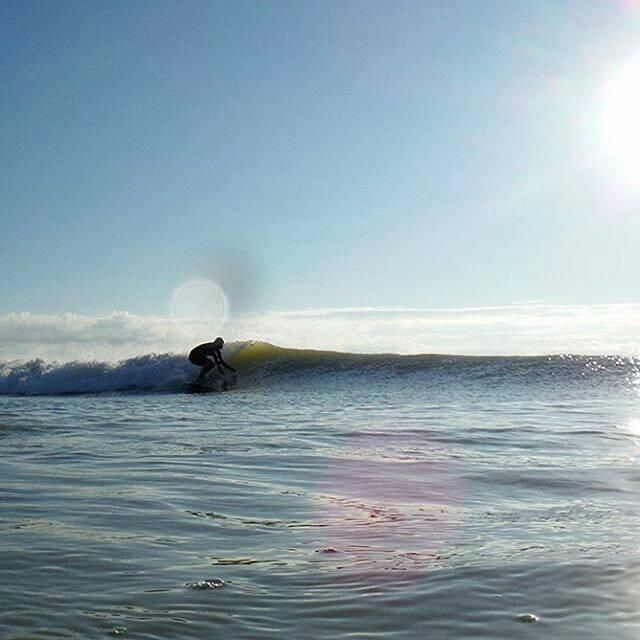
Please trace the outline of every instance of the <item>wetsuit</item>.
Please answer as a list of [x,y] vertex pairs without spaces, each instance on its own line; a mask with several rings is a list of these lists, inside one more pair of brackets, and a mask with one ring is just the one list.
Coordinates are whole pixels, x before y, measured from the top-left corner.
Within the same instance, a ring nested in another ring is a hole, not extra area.
[[190,362],[196,366],[207,367],[201,371],[200,377],[202,378],[209,370],[211,370],[215,365],[222,374],[222,367],[223,367],[235,373],[235,369],[226,363],[222,358],[221,354],[222,346],[216,342],[201,344],[192,349],[188,357]]
[[221,350],[218,346],[213,343],[204,343],[193,348],[189,354],[188,358],[191,363],[197,366],[203,366],[207,364],[209,355],[213,357],[215,353]]

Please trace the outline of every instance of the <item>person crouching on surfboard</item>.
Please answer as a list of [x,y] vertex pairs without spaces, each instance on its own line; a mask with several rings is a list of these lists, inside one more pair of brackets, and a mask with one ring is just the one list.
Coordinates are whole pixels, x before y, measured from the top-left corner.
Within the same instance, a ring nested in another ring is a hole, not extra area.
[[224,345],[224,341],[221,337],[217,337],[214,342],[200,344],[190,351],[188,358],[191,363],[202,368],[197,378],[198,383],[202,383],[207,373],[215,366],[223,374],[223,367],[235,373],[237,371],[222,359],[221,352]]

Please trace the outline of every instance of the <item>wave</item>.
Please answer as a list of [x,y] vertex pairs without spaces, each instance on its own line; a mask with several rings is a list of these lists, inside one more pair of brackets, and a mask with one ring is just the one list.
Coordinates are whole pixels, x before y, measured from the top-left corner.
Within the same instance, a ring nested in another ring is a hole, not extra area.
[[[578,378],[612,376],[635,382],[640,376],[640,359],[612,356],[484,356],[357,354],[317,350],[285,348],[262,342],[236,342],[225,346],[225,359],[238,370],[242,386],[274,384],[295,380],[309,381],[318,376],[363,376],[388,378],[414,376],[449,382],[455,379],[468,381],[489,380],[524,380],[574,377]],[[49,362],[38,359],[26,362],[0,362],[0,395],[46,395],[144,391],[163,392],[183,391],[185,384],[195,378],[198,370],[181,354],[149,354],[112,363],[77,361],[63,363]]]

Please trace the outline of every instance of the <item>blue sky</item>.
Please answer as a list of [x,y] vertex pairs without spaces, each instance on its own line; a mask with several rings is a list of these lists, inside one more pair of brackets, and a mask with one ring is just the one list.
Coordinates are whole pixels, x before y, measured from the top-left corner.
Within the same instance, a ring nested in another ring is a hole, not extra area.
[[142,316],[166,317],[173,291],[188,278],[209,278],[226,290],[232,315],[327,307],[395,307],[462,308],[539,301],[555,305],[635,303],[640,279],[639,221],[640,189],[616,178],[639,158],[608,156],[599,121],[606,82],[640,50],[640,5],[632,0],[564,1],[447,0],[428,2],[162,2],[3,2],[0,6],[0,127],[0,312],[101,317],[116,311]]

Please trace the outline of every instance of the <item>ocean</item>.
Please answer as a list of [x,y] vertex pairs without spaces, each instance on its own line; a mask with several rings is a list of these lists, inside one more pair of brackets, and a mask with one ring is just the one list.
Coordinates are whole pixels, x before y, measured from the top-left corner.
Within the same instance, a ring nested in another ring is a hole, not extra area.
[[52,638],[202,639],[473,638],[640,638],[640,544],[635,534],[640,521],[640,359],[602,356],[499,357],[354,355],[277,348],[258,342],[225,347],[225,357],[238,368],[239,383],[224,393],[188,394],[183,386],[198,372],[180,355],[150,355],[116,363],[5,363],[0,366],[0,637],[6,640]]

